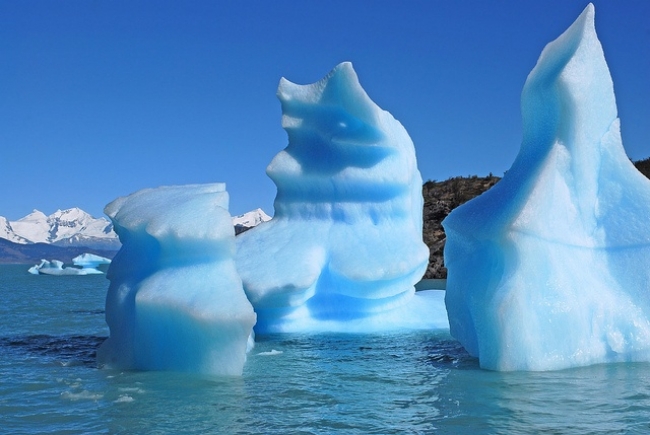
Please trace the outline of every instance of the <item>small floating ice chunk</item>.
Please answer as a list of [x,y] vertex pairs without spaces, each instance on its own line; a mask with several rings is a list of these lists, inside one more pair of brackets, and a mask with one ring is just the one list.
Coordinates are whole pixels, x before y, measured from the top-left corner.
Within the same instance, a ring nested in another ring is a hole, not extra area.
[[126,394],[122,395],[121,395],[113,402],[116,403],[129,403],[134,401],[136,400],[132,397]]
[[96,401],[103,398],[103,394],[89,391],[87,390],[83,390],[78,392],[66,391],[61,393],[61,398],[73,401],[84,400],[89,400]]
[[281,354],[284,352],[273,349],[270,351],[268,351],[257,353],[257,355],[262,356],[272,356]]

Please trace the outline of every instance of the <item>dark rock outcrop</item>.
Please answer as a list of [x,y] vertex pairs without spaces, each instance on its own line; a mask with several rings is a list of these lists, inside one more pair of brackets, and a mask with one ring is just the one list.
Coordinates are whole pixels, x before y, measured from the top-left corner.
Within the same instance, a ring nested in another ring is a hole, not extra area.
[[429,265],[423,279],[446,278],[447,274],[443,259],[443,253],[446,237],[441,223],[448,214],[455,208],[486,191],[497,183],[501,178],[491,175],[484,177],[455,177],[442,182],[432,181],[427,181],[423,187],[424,206],[423,217],[424,223],[423,238],[430,250]]
[[650,157],[643,160],[641,160],[634,162],[634,164],[638,170],[648,178],[650,179]]

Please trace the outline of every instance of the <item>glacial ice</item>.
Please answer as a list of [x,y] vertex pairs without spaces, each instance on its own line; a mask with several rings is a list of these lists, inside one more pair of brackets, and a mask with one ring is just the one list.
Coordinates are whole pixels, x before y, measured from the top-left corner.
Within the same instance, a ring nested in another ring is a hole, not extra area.
[[448,273],[446,300],[451,332],[471,354],[478,357],[483,368],[499,370],[547,370],[617,361],[650,361],[650,182],[636,170],[626,155],[622,144],[612,81],[594,26],[594,7],[590,4],[573,24],[557,39],[546,46],[526,82],[522,92],[523,140],[519,154],[504,178],[491,190],[453,211],[443,223],[447,234],[445,257]]
[[[99,264],[109,264],[111,260],[92,254],[83,254],[73,259],[74,265],[80,267],[64,267],[64,263],[59,260],[54,260],[50,261],[42,259],[40,263],[29,268],[28,273],[35,275],[39,275],[39,274],[60,276],[67,275],[85,275],[102,274],[104,273],[97,268]],[[85,261],[76,261],[80,259],[88,259]]]
[[74,265],[84,268],[91,268],[96,269],[100,265],[107,265],[111,263],[110,259],[91,253],[84,253],[72,259]]
[[274,217],[237,237],[238,248],[236,262],[246,293],[258,316],[255,332],[356,331],[372,331],[408,328],[447,328],[447,321],[442,292],[414,292],[414,284],[420,280],[427,266],[429,253],[422,239],[422,180],[417,168],[414,146],[404,127],[387,112],[380,109],[363,90],[350,63],[341,63],[319,82],[309,85],[297,85],[282,78],[277,94],[283,109],[282,123],[290,142],[270,163],[266,171],[277,187]]
[[110,336],[97,352],[100,363],[116,368],[181,371],[225,375],[238,375],[242,373],[256,315],[245,295],[233,260],[235,249],[234,229],[228,210],[228,196],[222,183],[163,187],[142,190],[116,200],[107,205],[105,212],[111,219],[122,244],[108,271],[110,283],[106,304],[106,320],[110,328]]

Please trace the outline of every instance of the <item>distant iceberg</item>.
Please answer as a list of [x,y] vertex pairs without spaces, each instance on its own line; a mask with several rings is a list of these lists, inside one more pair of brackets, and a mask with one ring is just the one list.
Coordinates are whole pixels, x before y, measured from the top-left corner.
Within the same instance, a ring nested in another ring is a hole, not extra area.
[[110,336],[98,350],[98,358],[101,363],[118,369],[170,370],[223,375],[238,375],[242,373],[247,351],[252,344],[252,329],[256,319],[252,306],[246,297],[233,260],[235,249],[235,234],[228,208],[228,196],[223,183],[200,185],[170,186],[142,190],[115,200],[104,209],[113,222],[122,244],[108,271],[110,283],[106,303],[106,319],[110,329]]
[[417,167],[414,146],[404,127],[389,113],[379,108],[365,93],[350,63],[341,63],[320,82],[309,85],[297,85],[282,78],[277,94],[283,109],[282,124],[289,137],[289,145],[275,157],[267,168],[267,173],[277,186],[274,219],[238,236],[236,262],[246,293],[258,316],[255,332],[356,331],[381,331],[405,328],[447,328],[447,321],[441,292],[415,292],[414,287],[426,270],[430,252],[422,239],[422,180]]
[[103,274],[101,270],[98,269],[99,265],[106,265],[111,263],[110,259],[89,253],[84,253],[74,258],[73,263],[75,267],[64,267],[64,263],[59,260],[54,260],[50,261],[42,259],[40,263],[29,268],[28,273],[36,275],[40,274],[49,275],[80,275]]
[[617,361],[650,361],[650,181],[637,171],[626,155],[622,143],[612,81],[594,26],[594,7],[590,4],[575,22],[559,38],[547,45],[527,80],[522,93],[524,136],[519,155],[502,180],[488,192],[454,210],[443,222],[447,236],[445,259],[448,270],[446,302],[449,315],[451,332],[471,354],[479,358],[481,367],[498,370],[546,370]]
[[91,268],[96,269],[100,265],[107,265],[111,263],[111,259],[106,258],[95,254],[89,253],[84,253],[72,259],[74,265],[84,268]]

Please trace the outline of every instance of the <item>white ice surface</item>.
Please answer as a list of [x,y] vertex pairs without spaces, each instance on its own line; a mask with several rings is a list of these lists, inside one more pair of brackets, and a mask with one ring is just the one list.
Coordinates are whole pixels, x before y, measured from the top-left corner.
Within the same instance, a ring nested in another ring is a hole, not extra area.
[[108,277],[111,282],[106,301],[106,317],[111,335],[98,351],[99,361],[115,368],[131,368],[149,370],[167,370],[224,375],[238,375],[242,373],[256,316],[244,293],[233,259],[235,248],[234,228],[228,210],[228,197],[224,184],[170,186],[142,190],[115,200],[104,211],[112,219],[123,246],[109,267]]

